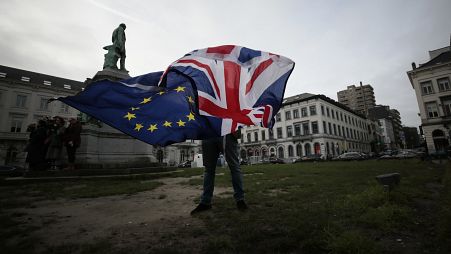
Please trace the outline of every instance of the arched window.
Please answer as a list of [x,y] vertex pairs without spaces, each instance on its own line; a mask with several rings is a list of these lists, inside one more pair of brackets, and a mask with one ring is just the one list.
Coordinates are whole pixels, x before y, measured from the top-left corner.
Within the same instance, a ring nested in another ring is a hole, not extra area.
[[316,155],[321,154],[321,147],[319,143],[314,143],[314,154]]
[[288,157],[293,157],[294,155],[294,151],[293,146],[289,145],[288,148]]
[[284,151],[283,147],[279,147],[278,150],[278,158],[284,158]]
[[302,145],[301,144],[297,144],[296,147],[296,155],[300,157],[302,156]]
[[306,143],[304,146],[305,155],[310,155],[312,154],[311,147],[310,143]]

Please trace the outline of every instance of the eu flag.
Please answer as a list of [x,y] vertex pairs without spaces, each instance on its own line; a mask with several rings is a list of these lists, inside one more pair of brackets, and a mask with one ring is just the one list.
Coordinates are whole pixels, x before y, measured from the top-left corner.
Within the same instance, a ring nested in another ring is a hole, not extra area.
[[157,87],[163,72],[156,72],[116,82],[106,80],[93,83],[87,86],[85,90],[75,96],[63,97],[57,99],[125,133],[150,144],[164,146],[190,139],[203,139],[220,135],[209,125],[204,116],[199,116],[196,104],[197,99],[190,81],[186,76],[172,72],[164,78],[173,85],[164,87]]

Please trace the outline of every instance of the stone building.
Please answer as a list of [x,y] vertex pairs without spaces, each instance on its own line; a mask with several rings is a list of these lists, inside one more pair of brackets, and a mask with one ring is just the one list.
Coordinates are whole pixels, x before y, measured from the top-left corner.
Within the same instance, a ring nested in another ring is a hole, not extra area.
[[24,149],[28,140],[27,126],[32,123],[37,123],[37,121],[46,117],[60,116],[66,119],[77,116],[78,111],[59,101],[48,103],[48,99],[58,96],[64,96],[73,95],[81,91],[84,86],[83,82],[76,81],[9,67],[0,65],[0,165],[5,164],[19,164],[25,162],[25,156]]
[[430,59],[427,63],[421,64],[417,67],[415,63],[412,63],[412,70],[408,71],[407,74],[411,83],[412,87],[415,91],[421,119],[421,126],[429,153],[437,152],[446,150],[450,143],[451,134],[450,130],[451,124],[451,86],[450,82],[451,74],[451,45],[443,48],[437,49],[429,52]]
[[364,116],[353,111],[347,107],[323,95],[317,95],[306,93],[284,99],[282,108],[276,116],[276,120],[273,130],[255,126],[251,126],[243,128],[240,143],[240,154],[242,158],[251,157],[262,159],[272,156],[289,160],[314,154],[324,157],[335,157],[342,153],[347,151],[370,152],[370,139],[368,121]]

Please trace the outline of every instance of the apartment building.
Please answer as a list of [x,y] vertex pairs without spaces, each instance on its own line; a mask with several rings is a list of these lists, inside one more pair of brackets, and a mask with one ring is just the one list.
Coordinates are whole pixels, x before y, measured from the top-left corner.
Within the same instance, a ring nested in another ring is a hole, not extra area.
[[368,114],[368,110],[376,105],[375,99],[374,90],[372,86],[368,84],[364,86],[361,81],[359,86],[354,85],[348,86],[346,90],[339,91],[337,94],[338,102],[361,114],[366,115]]
[[282,107],[276,116],[274,128],[270,129],[254,126],[245,127],[242,131],[242,137],[240,141],[240,154],[242,158],[254,156],[264,158],[272,156],[285,159],[292,159],[313,154],[321,155],[323,157],[333,157],[347,151],[370,152],[370,139],[368,123],[366,117],[331,99],[323,95],[317,95],[305,93],[284,99]]

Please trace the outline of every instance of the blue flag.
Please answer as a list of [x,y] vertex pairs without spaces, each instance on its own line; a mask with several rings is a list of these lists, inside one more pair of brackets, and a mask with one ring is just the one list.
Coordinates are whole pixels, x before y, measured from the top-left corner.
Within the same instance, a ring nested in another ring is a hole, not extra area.
[[156,72],[116,82],[106,80],[93,83],[86,87],[84,91],[75,96],[63,97],[57,99],[125,133],[150,144],[164,146],[190,139],[202,139],[219,136],[209,124],[205,117],[199,115],[196,105],[196,97],[189,79],[185,76],[172,72],[164,78],[175,86],[167,87],[157,87],[163,72]]

